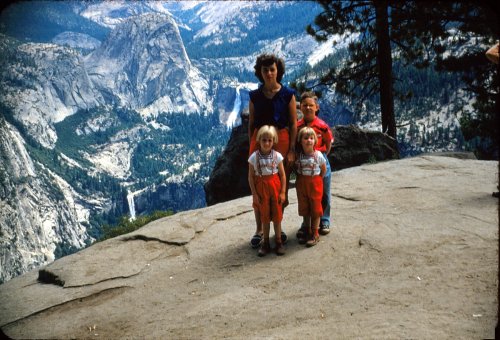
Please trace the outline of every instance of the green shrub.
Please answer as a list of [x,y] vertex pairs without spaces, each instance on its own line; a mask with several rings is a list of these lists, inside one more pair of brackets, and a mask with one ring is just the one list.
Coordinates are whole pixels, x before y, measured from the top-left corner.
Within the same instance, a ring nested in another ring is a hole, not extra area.
[[151,215],[140,216],[133,220],[130,220],[129,216],[122,216],[117,226],[103,225],[103,231],[101,237],[96,241],[98,242],[103,241],[107,239],[112,238],[132,232],[138,229],[152,221],[159,219],[164,217],[173,215],[173,211],[154,211]]

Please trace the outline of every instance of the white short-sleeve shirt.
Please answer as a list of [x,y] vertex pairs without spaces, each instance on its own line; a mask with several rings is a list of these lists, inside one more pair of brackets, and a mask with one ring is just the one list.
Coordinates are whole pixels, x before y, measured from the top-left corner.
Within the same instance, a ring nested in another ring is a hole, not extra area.
[[261,154],[259,149],[251,154],[248,160],[249,163],[252,164],[255,172],[255,175],[260,176],[272,175],[278,173],[278,166],[284,159],[282,155],[278,151],[273,150],[267,155]]
[[321,168],[320,168],[322,164],[326,164],[326,160],[321,152],[316,149],[313,154],[309,155],[304,154],[300,153],[298,158],[295,163],[296,165],[297,173],[301,175],[308,176],[313,176],[321,174]]

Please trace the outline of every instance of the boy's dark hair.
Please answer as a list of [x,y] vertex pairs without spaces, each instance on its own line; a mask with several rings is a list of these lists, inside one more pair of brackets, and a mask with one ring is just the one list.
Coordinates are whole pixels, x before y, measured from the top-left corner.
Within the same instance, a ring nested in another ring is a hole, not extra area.
[[305,99],[310,98],[314,99],[314,100],[317,104],[318,100],[318,98],[314,92],[310,91],[307,91],[302,93],[300,99],[300,103]]
[[[314,93],[316,92],[311,91],[307,91],[302,93],[300,98],[299,105],[303,102],[302,101],[308,98],[312,98],[315,102],[317,106],[318,104],[318,96]],[[316,117],[317,115],[318,117],[319,111],[318,109],[315,113]]]
[[285,64],[283,59],[278,57],[273,54],[262,54],[257,57],[256,63],[254,67],[255,72],[255,76],[260,80],[260,82],[264,83],[264,80],[262,76],[261,71],[262,66],[270,66],[275,63],[277,67],[277,82],[281,82],[282,79],[285,72]]

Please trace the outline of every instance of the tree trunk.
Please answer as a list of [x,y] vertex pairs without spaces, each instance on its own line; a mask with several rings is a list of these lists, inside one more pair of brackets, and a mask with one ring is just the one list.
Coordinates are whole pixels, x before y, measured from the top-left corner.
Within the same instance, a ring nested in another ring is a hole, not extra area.
[[376,16],[376,38],[378,50],[377,57],[378,74],[380,85],[380,98],[382,121],[382,132],[386,133],[390,136],[396,139],[396,126],[394,113],[393,92],[392,61],[389,33],[388,12],[388,0],[374,0]]

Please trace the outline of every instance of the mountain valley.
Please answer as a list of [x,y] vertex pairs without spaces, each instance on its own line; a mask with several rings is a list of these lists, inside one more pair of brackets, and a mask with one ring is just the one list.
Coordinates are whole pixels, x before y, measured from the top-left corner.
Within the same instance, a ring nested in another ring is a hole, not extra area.
[[[103,226],[116,224],[122,217],[149,214],[157,210],[178,212],[206,206],[203,187],[230,137],[232,128],[241,125],[241,114],[248,106],[248,92],[258,86],[252,67],[258,54],[265,52],[276,53],[286,60],[287,70],[284,82],[289,83],[300,79],[314,84],[328,66],[342,61],[345,45],[332,46],[331,41],[321,44],[306,33],[305,27],[321,9],[315,2],[270,2],[126,1],[34,1],[15,4],[2,11],[0,18],[0,214],[0,283],[83,248],[99,239]],[[471,110],[469,94],[462,92],[458,76],[439,75],[435,72],[400,68],[409,78],[422,79],[412,101],[397,103],[399,129],[398,141],[403,157],[424,152],[464,150],[464,143],[460,130],[459,119],[464,110]],[[353,124],[372,130],[380,130],[379,104],[374,98],[361,106],[324,87],[320,114],[331,126]],[[31,20],[21,15],[27,11],[34,14]]]

